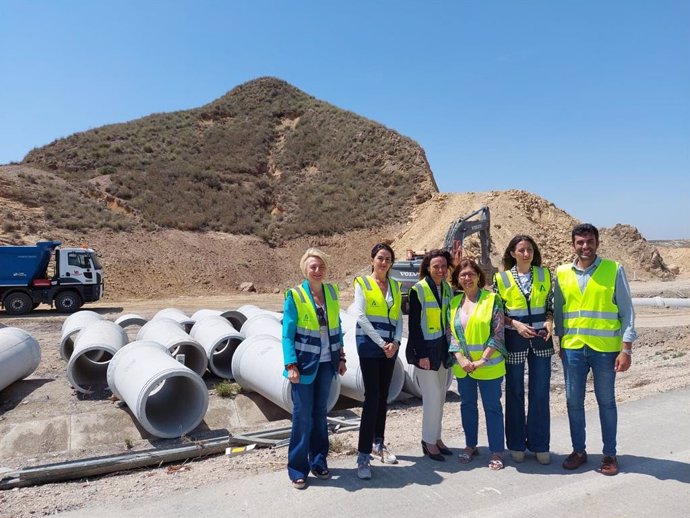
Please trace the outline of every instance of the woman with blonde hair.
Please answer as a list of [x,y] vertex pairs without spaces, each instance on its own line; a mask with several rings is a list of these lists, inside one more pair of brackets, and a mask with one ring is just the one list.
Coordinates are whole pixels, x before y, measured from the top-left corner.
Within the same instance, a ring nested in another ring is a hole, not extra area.
[[291,383],[293,405],[292,426],[288,454],[288,474],[295,489],[304,489],[309,471],[319,479],[328,479],[331,475],[327,463],[329,445],[327,422],[327,407],[329,391],[334,377],[345,373],[346,365],[339,312],[338,289],[336,285],[325,283],[329,256],[317,248],[309,248],[300,260],[300,267],[305,277],[304,282],[286,292],[284,307],[282,342],[285,368],[284,375]]

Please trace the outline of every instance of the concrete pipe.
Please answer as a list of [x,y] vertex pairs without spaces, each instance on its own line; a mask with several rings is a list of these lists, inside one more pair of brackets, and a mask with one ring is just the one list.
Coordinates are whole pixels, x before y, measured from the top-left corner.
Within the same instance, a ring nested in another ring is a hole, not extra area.
[[[235,379],[242,387],[256,392],[285,410],[291,413],[293,407],[291,389],[291,384],[283,375],[284,366],[281,339],[268,335],[254,335],[245,339],[239,346],[235,352],[232,363],[232,369]],[[335,405],[340,393],[340,376],[334,376],[330,389],[328,399],[328,408],[329,412]]]
[[181,325],[185,332],[189,332],[194,323],[194,321],[182,311],[176,308],[166,308],[157,312],[152,319],[152,320],[160,318],[169,318],[177,322]]
[[[88,324],[92,322],[104,320],[101,315],[92,311],[84,310],[73,313],[66,318],[62,325],[62,333],[59,352],[61,357],[66,361],[68,361],[72,353],[74,346],[74,339],[79,332],[83,328]],[[91,353],[90,357],[94,360],[98,360],[97,356],[92,355],[97,353]]]
[[[357,401],[363,402],[365,389],[362,373],[359,363],[359,358],[356,345],[356,333],[354,329],[344,334],[344,347],[346,356],[348,360],[347,364],[348,368],[345,374],[341,379],[341,394]],[[387,402],[392,402],[398,397],[403,388],[405,377],[404,365],[397,359],[389,388],[389,392]]]
[[39,343],[27,332],[21,329],[13,327],[1,327],[0,332],[0,392],[4,389],[16,381],[20,380],[32,374],[39,365],[41,357],[41,349]]
[[171,438],[179,437],[193,430],[200,424],[206,413],[208,406],[208,393],[205,383],[199,375],[174,359],[163,345],[150,341],[135,341],[125,346],[116,353],[110,362],[107,372],[107,382],[114,395],[126,403],[136,419],[147,432],[156,437]]
[[341,310],[340,313],[341,324],[343,333],[345,333],[356,328],[356,318],[354,315],[353,305],[350,305],[346,311]]
[[258,312],[247,318],[240,331],[244,337],[248,337],[256,335],[271,335],[281,340],[282,334],[282,325],[278,319],[271,312]]
[[633,298],[632,301],[634,306],[645,306],[665,308],[669,308],[690,307],[690,299],[686,298],[672,298],[652,297],[650,298]]
[[[408,338],[404,337],[401,340],[401,345],[399,351],[398,359],[402,364],[405,375],[402,391],[407,393],[416,397],[422,398],[421,388],[415,370],[415,366],[407,362],[405,352]],[[448,370],[446,387],[446,391],[450,390],[452,384],[455,379],[450,368]]]
[[238,312],[244,315],[247,319],[257,314],[262,313],[266,313],[270,314],[276,318],[281,323],[283,315],[281,312],[277,312],[263,309],[258,307],[254,305],[248,304],[249,305],[244,305],[238,308]]
[[194,339],[180,327],[181,324],[174,320],[166,317],[157,317],[145,324],[139,331],[135,340],[148,340],[160,343],[166,347],[172,355],[181,361],[189,368],[200,376],[204,374],[208,366],[208,360],[206,352],[199,342]]
[[142,326],[146,324],[148,320],[137,314],[125,314],[118,317],[114,322],[123,328],[126,328],[132,326]]
[[[130,341],[127,334],[123,328],[116,323],[106,320],[102,320],[89,323],[79,332],[74,341],[74,348],[67,365],[67,377],[72,387],[77,391],[88,394],[94,392],[93,387],[104,387],[107,383],[107,373],[108,365],[115,353]],[[99,357],[98,360],[92,360],[94,356]]]
[[209,316],[219,316],[225,319],[238,331],[246,320],[245,315],[235,310],[224,310],[202,309],[197,311],[192,315],[191,319],[196,323],[200,320]]
[[230,322],[220,315],[206,316],[196,321],[190,332],[191,337],[199,342],[206,352],[209,370],[218,377],[228,379],[233,379],[232,366],[232,358],[237,348],[244,338],[242,334],[233,327]]

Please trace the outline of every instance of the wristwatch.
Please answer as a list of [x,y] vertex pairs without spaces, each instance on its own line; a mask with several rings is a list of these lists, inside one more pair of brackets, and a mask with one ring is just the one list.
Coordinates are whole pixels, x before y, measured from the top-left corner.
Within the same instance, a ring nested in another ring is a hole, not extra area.
[[621,352],[631,357],[632,355],[632,349],[630,348],[625,348],[621,350]]

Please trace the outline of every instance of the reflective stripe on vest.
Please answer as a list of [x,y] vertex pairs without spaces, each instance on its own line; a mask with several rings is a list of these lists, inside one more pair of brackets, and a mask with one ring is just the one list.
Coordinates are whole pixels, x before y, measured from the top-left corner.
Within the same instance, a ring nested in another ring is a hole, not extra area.
[[[322,345],[321,340],[320,326],[315,307],[304,287],[300,285],[290,290],[297,309],[297,318],[294,345],[296,351],[301,374],[310,375],[317,370],[320,359]],[[337,290],[333,285],[323,284],[325,296],[327,322],[328,328],[329,346],[332,357],[339,355],[338,351],[342,346],[340,339],[341,332],[340,328],[338,294]]]
[[411,288],[417,293],[417,297],[421,305],[420,325],[424,340],[429,341],[441,338],[444,334],[449,304],[452,294],[452,290],[446,281],[442,281],[441,286],[441,307],[439,307],[437,300],[425,277]]
[[[393,341],[397,322],[401,311],[401,295],[399,282],[388,279],[388,286],[394,303],[389,307],[385,297],[375,280],[370,276],[356,277],[353,282],[360,285],[366,302],[365,307],[365,315],[375,329],[385,341]],[[356,328],[357,342],[370,342],[378,347],[366,334],[358,324]]]
[[[480,360],[486,347],[492,332],[491,325],[496,294],[480,288],[479,296],[473,312],[469,317],[464,333],[466,345],[463,349],[463,354],[472,361]],[[497,379],[505,374],[505,360],[499,351],[494,351],[485,364],[470,374],[474,379],[485,380]],[[459,335],[456,325],[457,314],[464,295],[461,293],[453,298],[450,303],[450,314],[449,319],[451,331],[456,340],[460,342]],[[452,367],[453,374],[458,378],[463,378],[468,375],[456,362]],[[458,322],[458,326],[462,325]]]
[[[496,274],[495,280],[498,291],[504,303],[505,314],[512,319],[516,319],[521,322],[529,323],[530,311],[533,318],[531,325],[534,329],[541,329],[545,327],[546,311],[546,306],[551,286],[551,276],[549,270],[536,266],[532,266],[532,284],[529,303],[529,312],[526,298],[522,293],[511,271],[504,271]],[[513,325],[505,325],[509,329],[514,329]]]
[[622,332],[619,318],[618,307],[613,301],[617,272],[620,265],[614,261],[603,259],[593,272],[585,287],[584,292],[580,291],[577,277],[571,264],[559,266],[557,272],[558,283],[564,298],[563,315],[563,335],[560,346],[567,349],[576,349],[587,345],[598,352],[619,352],[622,347]]

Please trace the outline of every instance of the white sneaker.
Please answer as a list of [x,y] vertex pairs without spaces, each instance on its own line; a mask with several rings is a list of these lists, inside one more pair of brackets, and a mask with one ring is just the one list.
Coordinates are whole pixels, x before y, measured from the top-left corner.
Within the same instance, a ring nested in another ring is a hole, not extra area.
[[357,475],[359,479],[368,480],[372,478],[372,474],[370,465],[368,461],[364,461],[362,462],[358,462],[357,467]]
[[549,465],[551,461],[550,452],[538,452],[535,454],[538,462],[543,465]]
[[372,452],[372,456],[380,461],[385,464],[397,464],[398,461],[396,456],[391,452],[389,450],[383,443],[379,445],[373,445]]
[[523,451],[519,451],[511,450],[510,452],[512,460],[517,463],[521,463],[524,461],[525,457],[525,452]]

